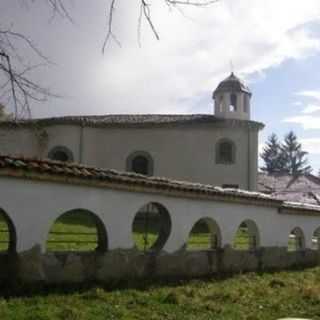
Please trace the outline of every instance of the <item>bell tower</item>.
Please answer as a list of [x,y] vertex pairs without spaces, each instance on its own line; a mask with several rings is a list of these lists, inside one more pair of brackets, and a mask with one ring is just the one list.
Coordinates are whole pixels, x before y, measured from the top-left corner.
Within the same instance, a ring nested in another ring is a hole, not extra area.
[[252,94],[249,88],[237,77],[236,77],[232,71],[231,75],[221,82],[213,93],[214,105],[214,113],[217,118],[233,119],[250,120],[250,101]]

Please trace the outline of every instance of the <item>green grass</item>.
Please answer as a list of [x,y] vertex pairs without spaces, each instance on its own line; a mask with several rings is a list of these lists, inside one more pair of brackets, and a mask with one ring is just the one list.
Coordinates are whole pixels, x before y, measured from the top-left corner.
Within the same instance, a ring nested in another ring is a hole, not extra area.
[[315,320],[320,319],[320,267],[303,271],[282,272],[271,274],[264,274],[260,275],[255,273],[244,274],[225,279],[196,280],[171,284],[160,284],[146,285],[143,281],[139,281],[139,289],[108,290],[99,286],[85,290],[80,290],[69,293],[54,292],[42,294],[38,293],[28,297],[0,298],[0,320],[7,320],[56,320],[60,319],[67,320],[101,320],[112,319],[123,320],[144,319],[161,320],[165,319],[202,320],[212,319],[217,320],[235,319],[258,320],[273,320],[283,317],[300,317],[311,318]]
[[52,251],[87,251],[94,250],[97,246],[97,241],[98,239],[96,227],[94,219],[86,213],[82,211],[75,211],[63,215],[59,218],[57,220],[51,229],[48,238],[47,246],[47,250]]
[[235,236],[233,244],[233,248],[239,250],[248,250],[250,247],[250,238],[247,228],[239,227]]
[[190,234],[187,244],[187,250],[208,250],[212,249],[211,246],[211,235],[209,232],[203,233],[197,233],[195,232]]
[[0,211],[0,251],[4,251],[8,250],[9,242],[9,232],[7,223],[3,215]]
[[153,245],[156,241],[158,236],[156,233],[148,232],[149,233],[138,232],[134,232],[133,234],[133,238],[135,245],[138,250],[145,251],[150,250]]

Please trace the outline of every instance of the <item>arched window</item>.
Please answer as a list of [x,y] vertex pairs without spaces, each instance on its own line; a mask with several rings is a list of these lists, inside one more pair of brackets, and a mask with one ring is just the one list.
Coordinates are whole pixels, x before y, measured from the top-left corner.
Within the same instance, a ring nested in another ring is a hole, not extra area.
[[148,203],[139,210],[135,216],[132,226],[133,237],[135,246],[138,250],[145,251],[160,251],[163,247],[168,239],[171,231],[171,221],[169,213],[165,207],[158,203]]
[[224,98],[222,94],[219,98],[219,112],[223,112],[223,108]]
[[320,250],[320,227],[319,227],[314,231],[312,239],[312,249],[316,250]]
[[246,94],[243,95],[244,103],[244,108],[243,106],[244,110],[242,110],[246,113],[250,112],[249,111],[249,108],[250,100],[248,95]]
[[47,250],[56,252],[63,251],[94,251],[105,252],[107,249],[107,234],[103,223],[98,216],[90,211],[83,209],[75,209],[62,214],[54,223],[50,230],[47,242]]
[[221,164],[231,164],[235,163],[235,156],[236,152],[234,143],[230,140],[226,139],[222,139],[217,143],[216,148],[216,163]]
[[237,95],[233,93],[233,94],[230,95],[230,110],[228,111],[235,112],[237,111]]
[[57,146],[50,150],[50,151],[48,154],[48,158],[52,160],[64,162],[73,162],[74,160],[72,152],[67,148],[63,146]]
[[303,250],[305,247],[305,240],[303,232],[300,227],[296,227],[290,232],[289,236],[288,247],[288,251],[296,251]]
[[139,151],[131,154],[127,159],[127,171],[133,172],[141,174],[150,176],[153,175],[153,160],[151,156],[147,152]]
[[233,248],[237,250],[253,250],[260,246],[260,237],[258,228],[255,222],[251,220],[244,220],[240,225],[237,231],[236,235],[234,239]]
[[6,213],[6,212],[1,209],[0,210],[0,252],[15,252],[16,248],[16,232],[13,223],[9,217]]
[[195,224],[190,232],[186,248],[189,250],[215,250],[221,246],[221,234],[220,229],[217,223],[213,219],[209,218],[203,218],[198,220]]

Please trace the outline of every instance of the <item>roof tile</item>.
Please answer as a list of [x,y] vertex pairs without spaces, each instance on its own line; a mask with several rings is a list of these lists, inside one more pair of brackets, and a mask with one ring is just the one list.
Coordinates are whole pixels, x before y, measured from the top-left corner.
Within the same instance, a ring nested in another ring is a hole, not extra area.
[[[13,176],[17,177],[20,173],[23,178],[27,176],[24,172],[35,174],[31,178],[38,179],[42,178],[43,172],[46,171],[45,178],[49,180],[52,179],[56,182],[56,176],[61,178],[61,183],[73,183],[67,177],[71,175],[81,180],[89,180],[94,182],[94,180],[104,181],[113,185],[118,184],[124,185],[126,189],[131,190],[136,186],[144,187],[146,191],[153,190],[158,190],[159,193],[164,192],[179,192],[179,196],[184,192],[186,197],[193,194],[198,196],[202,195],[221,198],[238,200],[250,200],[267,204],[272,204],[281,208],[282,206],[289,210],[291,207],[296,211],[300,208],[304,211],[320,214],[320,206],[308,206],[304,204],[297,204],[291,205],[290,202],[286,202],[282,199],[261,193],[235,189],[224,189],[220,187],[215,187],[211,185],[172,180],[166,178],[156,177],[150,177],[138,174],[98,168],[86,166],[74,163],[65,163],[57,161],[31,159],[0,155],[0,174],[10,176],[12,170],[19,170]],[[7,168],[11,170],[3,170]]]

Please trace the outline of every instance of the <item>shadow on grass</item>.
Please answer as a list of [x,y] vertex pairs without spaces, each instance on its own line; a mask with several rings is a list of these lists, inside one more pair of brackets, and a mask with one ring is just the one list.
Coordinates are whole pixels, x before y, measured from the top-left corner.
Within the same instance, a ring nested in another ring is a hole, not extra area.
[[71,295],[76,293],[81,294],[86,292],[91,289],[100,288],[108,292],[128,290],[133,289],[133,290],[144,291],[151,288],[154,289],[165,287],[173,288],[181,286],[187,285],[194,281],[222,282],[241,275],[248,274],[253,274],[257,276],[272,275],[281,272],[287,272],[294,273],[308,270],[314,268],[293,267],[282,270],[268,270],[253,272],[243,272],[231,273],[226,272],[203,277],[186,277],[182,278],[172,277],[167,277],[166,279],[152,278],[141,279],[111,280],[106,284],[106,283],[92,281],[79,284],[64,283],[58,284],[51,284],[49,285],[42,282],[34,283],[31,285],[19,283],[18,281],[13,281],[2,283],[0,286],[0,296],[6,299],[11,298],[25,298],[37,296],[43,296],[43,297],[54,294],[61,295]]

